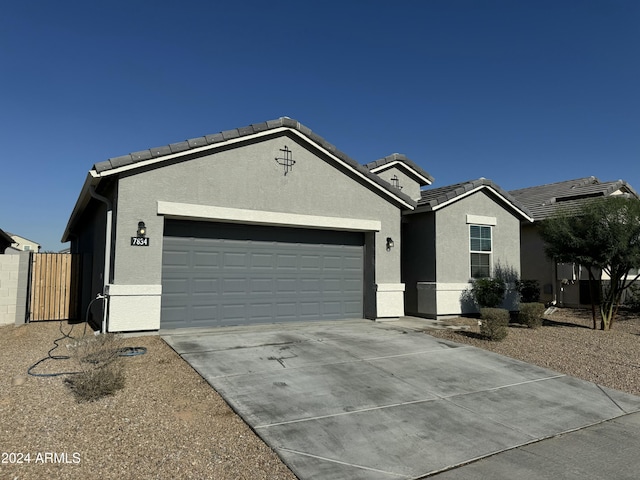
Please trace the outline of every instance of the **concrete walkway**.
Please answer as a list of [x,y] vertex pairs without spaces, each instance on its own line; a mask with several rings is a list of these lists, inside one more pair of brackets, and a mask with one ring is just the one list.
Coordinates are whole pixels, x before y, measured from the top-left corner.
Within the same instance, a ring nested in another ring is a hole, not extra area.
[[[612,445],[632,426],[637,432],[640,416],[620,417],[640,410],[640,398],[472,347],[444,341],[422,333],[392,325],[361,320],[211,329],[198,332],[163,331],[163,338],[206,379],[301,479],[412,479],[436,474],[439,479],[484,478],[555,478],[541,475],[548,462],[535,449],[546,448],[548,454],[564,457],[559,448],[567,448],[567,456],[577,453],[561,442],[581,432],[535,444],[540,440],[594,425],[588,432],[610,431]],[[535,477],[512,475],[518,467],[534,469]],[[485,457],[491,457],[450,471],[448,470]],[[560,474],[560,478],[599,478],[587,476],[573,477]],[[636,435],[636,450],[640,443],[640,437]],[[577,456],[575,468],[582,468]],[[616,422],[600,424],[616,417]],[[607,478],[626,478],[610,474]],[[545,447],[555,441],[559,446]]]

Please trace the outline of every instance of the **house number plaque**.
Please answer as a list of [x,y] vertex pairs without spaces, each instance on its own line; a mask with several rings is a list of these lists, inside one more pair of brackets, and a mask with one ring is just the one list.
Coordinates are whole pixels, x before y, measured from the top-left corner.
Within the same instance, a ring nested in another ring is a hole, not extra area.
[[131,246],[143,246],[148,247],[150,244],[150,239],[147,237],[131,237]]

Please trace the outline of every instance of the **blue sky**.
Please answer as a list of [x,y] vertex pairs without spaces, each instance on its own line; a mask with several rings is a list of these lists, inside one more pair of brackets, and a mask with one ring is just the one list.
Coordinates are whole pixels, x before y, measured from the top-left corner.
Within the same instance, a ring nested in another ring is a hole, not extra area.
[[4,3],[0,20],[0,179],[0,228],[42,243],[45,250],[61,250],[60,238],[87,173],[94,163],[127,153],[285,116],[293,117],[363,164],[395,152],[404,153],[435,177],[437,187],[485,176],[507,190],[593,175],[603,180],[624,179],[640,191],[640,3],[636,0],[507,0],[339,1],[145,2],[136,0],[103,2],[37,1]]

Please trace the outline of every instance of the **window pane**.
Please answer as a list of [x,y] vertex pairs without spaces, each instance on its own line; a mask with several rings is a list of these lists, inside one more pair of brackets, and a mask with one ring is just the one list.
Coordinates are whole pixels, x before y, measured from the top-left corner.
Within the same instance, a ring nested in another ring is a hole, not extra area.
[[471,253],[471,274],[472,278],[486,278],[490,276],[490,254]]
[[492,251],[491,232],[491,227],[487,226],[470,225],[470,250],[478,252],[488,252]]

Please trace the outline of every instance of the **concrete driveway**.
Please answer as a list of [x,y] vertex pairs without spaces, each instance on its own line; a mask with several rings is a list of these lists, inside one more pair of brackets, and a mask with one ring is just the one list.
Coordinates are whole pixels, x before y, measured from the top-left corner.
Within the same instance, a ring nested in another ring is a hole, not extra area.
[[206,379],[301,479],[404,479],[418,478],[546,438],[592,425],[640,410],[640,398],[479,349],[437,339],[426,334],[366,320],[211,329],[198,332],[163,331],[163,338]]

